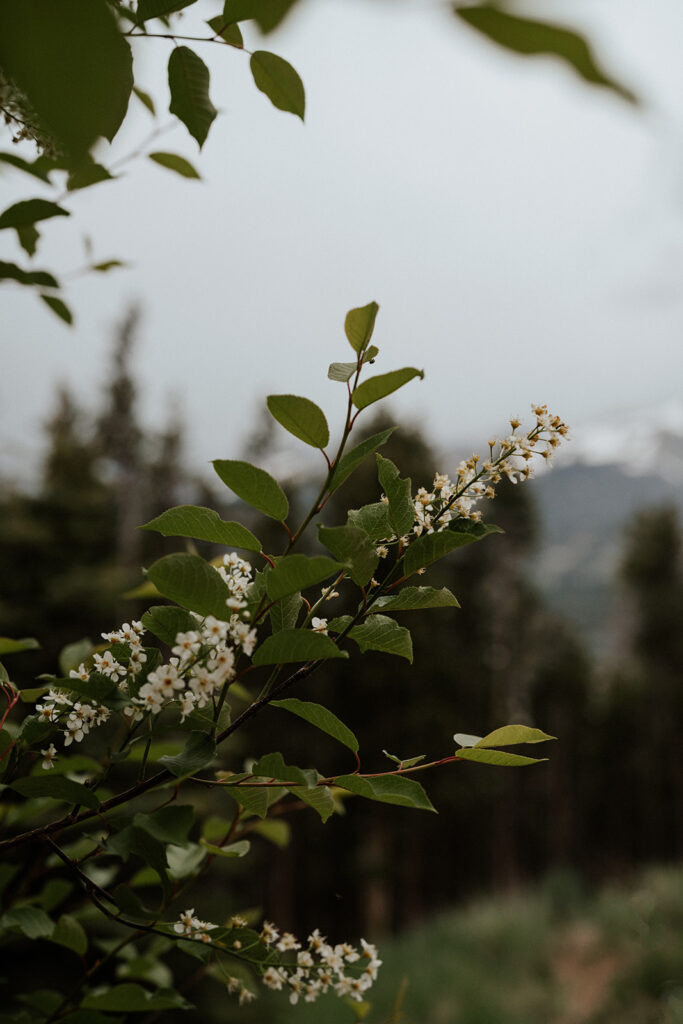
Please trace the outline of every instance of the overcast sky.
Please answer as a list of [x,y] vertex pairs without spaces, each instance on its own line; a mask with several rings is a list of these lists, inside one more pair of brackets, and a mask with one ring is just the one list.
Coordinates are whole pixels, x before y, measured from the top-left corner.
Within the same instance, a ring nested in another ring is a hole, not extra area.
[[[523,9],[559,19],[588,33],[603,65],[643,97],[640,109],[587,85],[551,59],[521,59],[492,46],[456,21],[440,3],[369,0],[308,0],[265,42],[247,26],[246,45],[273,50],[293,62],[307,86],[307,123],[277,110],[253,87],[246,55],[218,46],[196,47],[212,70],[212,99],[221,112],[201,153],[181,126],[156,139],[152,148],[180,152],[196,164],[204,181],[185,181],[141,158],[127,163],[121,177],[68,199],[74,216],[46,223],[35,265],[65,272],[83,265],[82,236],[91,235],[97,259],[124,258],[132,267],[109,275],[74,278],[67,295],[78,321],[70,331],[20,287],[2,286],[1,471],[14,473],[34,464],[41,423],[51,409],[56,382],[67,382],[85,400],[94,401],[107,364],[112,328],[130,301],[141,301],[145,314],[136,358],[147,423],[161,427],[178,395],[189,432],[189,453],[194,467],[238,454],[266,393],[289,392],[311,396],[338,423],[345,389],[326,379],[327,364],[351,356],[342,328],[346,309],[376,299],[381,307],[374,340],[381,350],[376,373],[411,364],[425,368],[425,381],[409,383],[393,407],[422,424],[441,445],[489,434],[508,415],[543,400],[572,424],[611,410],[679,397],[683,378],[683,61],[683,6],[679,0],[578,0],[529,4]],[[165,124],[167,41],[149,39],[136,46],[136,79],[154,95]],[[155,125],[138,102],[108,161],[132,152]],[[1,176],[3,204],[42,193],[40,183],[9,170]],[[200,0],[184,18],[184,32],[198,28],[196,12],[214,14],[216,4]],[[0,258],[27,262],[8,232],[1,233]]]

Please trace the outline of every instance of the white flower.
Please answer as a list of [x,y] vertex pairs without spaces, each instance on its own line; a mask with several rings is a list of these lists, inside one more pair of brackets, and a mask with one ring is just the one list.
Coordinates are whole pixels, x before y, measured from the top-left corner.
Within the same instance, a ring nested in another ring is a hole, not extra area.
[[180,913],[178,922],[174,923],[174,931],[179,934],[190,934],[195,926],[195,911],[193,907]]
[[311,629],[316,632],[326,636],[328,635],[328,620],[324,618],[313,617],[311,621]]
[[286,979],[286,976],[283,971],[272,966],[264,972],[262,979],[263,983],[272,990],[279,991],[282,989],[283,983]]
[[249,1003],[256,998],[256,993],[244,987],[243,986],[238,996],[239,1005],[244,1005]]
[[180,697],[181,717],[180,721],[182,723],[187,719],[194,709],[196,701],[195,694],[187,689]]
[[268,921],[264,921],[263,924],[260,936],[262,940],[266,945],[270,945],[279,939],[279,932],[275,925]]
[[77,670],[73,669],[69,671],[69,678],[79,679],[82,681],[87,682],[89,679],[90,673],[88,669],[86,669],[84,663],[81,663]]
[[50,743],[49,748],[40,751],[44,759],[42,762],[42,768],[46,770],[52,769],[54,766],[54,761],[57,756],[57,751],[53,743]]
[[125,668],[115,660],[110,650],[100,654],[94,654],[93,659],[96,670],[101,673],[110,678],[115,682],[124,677],[126,673]]
[[278,943],[277,941],[276,948],[281,952],[289,950],[297,950],[301,948],[301,944],[297,941],[295,936],[289,932],[283,932]]
[[55,706],[52,704],[35,705],[41,721],[52,722],[58,721],[58,713]]

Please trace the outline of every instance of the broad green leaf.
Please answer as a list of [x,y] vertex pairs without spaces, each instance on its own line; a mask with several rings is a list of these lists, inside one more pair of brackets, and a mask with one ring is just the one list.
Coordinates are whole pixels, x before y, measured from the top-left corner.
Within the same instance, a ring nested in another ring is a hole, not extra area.
[[374,609],[392,612],[430,608],[461,607],[453,594],[445,587],[439,590],[429,587],[405,587],[396,594],[384,595],[377,599],[373,606]]
[[68,325],[72,325],[73,321],[73,315],[69,307],[62,300],[57,297],[41,293],[40,298],[58,317]]
[[190,1006],[179,993],[171,990],[161,989],[154,993],[149,992],[139,984],[133,983],[117,984],[103,992],[89,993],[83,997],[80,1005],[86,1009],[96,1010],[113,1013],[121,1013],[161,1011],[174,1008],[185,1009]]
[[136,827],[141,827],[161,843],[181,845],[186,842],[194,821],[195,808],[192,804],[172,805],[160,808],[152,813],[139,813],[134,816],[133,823]]
[[358,586],[365,586],[372,578],[379,561],[375,546],[365,531],[358,526],[346,526],[336,527],[318,526],[318,537],[320,541],[344,567],[348,569],[351,578]]
[[18,240],[20,245],[29,256],[35,255],[40,234],[33,224],[18,227],[16,230]]
[[271,706],[284,709],[301,718],[336,739],[351,750],[357,752],[359,748],[358,740],[348,727],[338,719],[336,715],[320,704],[302,701],[296,698],[288,698],[280,700],[272,701]]
[[58,662],[60,671],[63,676],[67,676],[71,670],[76,669],[91,656],[95,649],[89,638],[84,638],[67,645],[60,651]]
[[[265,787],[253,786],[236,786],[222,786],[220,791],[229,795],[248,812],[256,815],[262,819],[266,818],[271,801],[272,790]],[[249,779],[251,782],[268,781],[260,778]],[[286,790],[278,788],[279,795],[283,795]]]
[[135,16],[137,24],[141,24],[148,20],[165,16],[183,9],[195,3],[197,0],[138,0],[137,8]]
[[37,285],[43,287],[59,287],[58,282],[54,276],[48,272],[44,271],[27,271],[12,263],[4,261],[0,261],[0,281],[5,280],[12,280],[25,285]]
[[276,600],[305,589],[330,577],[339,572],[342,567],[339,563],[325,556],[308,556],[296,554],[283,556],[278,559],[275,566],[266,576],[266,590],[268,597],[272,600]]
[[340,650],[329,637],[309,630],[284,630],[267,638],[258,648],[253,656],[252,662],[254,666],[273,665],[321,660],[333,658],[348,658],[348,653]]
[[352,348],[360,355],[368,344],[372,336],[379,307],[377,303],[373,301],[366,306],[352,309],[347,314],[345,320],[345,333]]
[[192,732],[187,743],[181,753],[175,756],[167,756],[159,758],[159,762],[176,777],[181,777],[192,775],[206,767],[214,760],[216,753],[216,744],[210,735],[199,732]]
[[359,509],[352,509],[348,511],[348,524],[353,527],[362,529],[367,534],[371,541],[378,541],[392,537],[393,531],[389,517],[389,507],[387,503],[378,502],[364,506]]
[[164,536],[179,536],[208,541],[217,544],[258,552],[262,550],[261,542],[247,529],[237,522],[222,521],[217,512],[208,508],[189,505],[182,505],[170,509],[138,529],[157,531]]
[[195,630],[198,624],[196,619],[189,614],[185,609],[173,606],[154,606],[144,613],[141,620],[144,628],[169,646],[173,646],[178,633],[187,632]]
[[313,402],[306,398],[292,395],[272,395],[267,397],[267,407],[271,414],[288,432],[312,447],[322,449],[326,447],[329,442],[329,428],[323,411]]
[[199,556],[182,553],[178,553],[163,557],[154,563],[148,570],[148,578],[157,588],[162,595],[191,610],[203,615],[212,615],[224,620],[230,617],[226,602],[232,595],[227,585],[216,570]]
[[137,86],[134,86],[132,91],[138,99],[145,107],[153,117],[156,116],[155,104],[151,96],[146,92]]
[[80,805],[96,811],[99,807],[100,801],[92,790],[81,784],[58,775],[52,775],[45,773],[44,775],[27,777],[17,780],[11,784],[11,788],[27,798],[42,797],[48,797],[75,805]]
[[260,835],[280,848],[286,848],[289,844],[291,837],[291,827],[288,822],[280,819],[270,819],[254,824],[252,831]]
[[352,400],[357,409],[361,410],[391,394],[416,377],[424,380],[424,371],[408,367],[372,377],[360,383],[353,393]]
[[387,758],[396,763],[404,769],[412,767],[418,764],[424,760],[426,755],[419,755],[409,758],[403,759],[396,756],[383,749],[383,752]]
[[363,366],[364,364],[374,362],[374,360],[379,353],[379,349],[373,345],[369,345],[365,350],[363,354],[362,361]]
[[500,9],[497,5],[487,4],[465,7],[455,4],[454,11],[458,17],[491,40],[508,50],[525,55],[548,55],[557,57],[572,67],[580,77],[591,84],[608,88],[631,103],[639,102],[633,92],[605,73],[598,65],[587,41],[574,31],[558,25],[517,16]]
[[54,923],[42,909],[34,907],[25,906],[13,908],[0,917],[0,932],[10,928],[17,928],[29,939],[45,938],[51,935],[55,927]]
[[475,747],[482,737],[475,735],[458,733],[453,736],[455,741],[459,746],[466,747]]
[[166,896],[170,895],[172,884],[168,874],[168,864],[166,854],[167,847],[152,835],[147,830],[136,825],[128,825],[107,839],[104,845],[107,852],[115,854],[127,862],[132,855],[139,857],[142,861],[158,875]]
[[148,154],[149,158],[156,163],[174,172],[183,177],[193,179],[200,179],[200,175],[194,167],[188,160],[181,156],[176,154],[165,152],[155,152]]
[[93,271],[101,273],[105,273],[113,269],[126,267],[127,264],[119,260],[113,259],[94,264],[89,268]]
[[35,638],[31,638],[13,639],[5,637],[0,637],[0,655],[4,655],[21,652],[29,650],[39,649],[40,645]]
[[206,849],[201,844],[190,843],[182,846],[170,844],[166,847],[166,852],[170,877],[175,881],[183,880],[195,875],[208,856]]
[[399,626],[394,620],[387,616],[374,614],[368,616],[364,623],[351,629],[348,636],[357,643],[363,654],[368,650],[378,651],[403,657],[412,663],[413,657],[412,642],[410,632],[404,627]]
[[515,745],[527,743],[538,743],[556,739],[556,738],[538,729],[522,725],[508,725],[495,730],[479,740],[476,744],[477,748],[484,748]]
[[399,537],[407,533],[413,526],[415,515],[411,492],[411,482],[409,478],[401,478],[398,470],[394,463],[378,454],[376,454],[379,482],[389,502],[389,517],[393,527],[393,532]]
[[66,156],[65,163],[81,160],[99,137],[113,140],[125,116],[133,83],[131,50],[119,27],[113,7],[104,0],[58,0],[4,0],[0,6],[0,64],[6,77],[11,78],[26,96],[41,126],[56,139],[59,148]]
[[335,362],[330,364],[328,371],[328,378],[335,381],[346,382],[354,375],[357,370],[357,363]]
[[211,844],[202,838],[199,842],[209,854],[215,856],[231,858],[242,858],[249,852],[251,845],[250,840],[240,840],[222,847]]
[[267,515],[279,521],[286,519],[289,511],[289,503],[278,483],[265,471],[246,462],[237,460],[214,460],[212,464],[219,477],[236,495],[248,504]]
[[67,180],[67,191],[76,191],[104,181],[112,180],[113,177],[106,168],[89,158],[80,161],[77,165],[72,167]]
[[275,601],[270,609],[269,614],[273,634],[285,629],[294,629],[296,625],[302,603],[303,603],[301,594],[297,592]]
[[226,22],[233,22],[249,20],[255,20],[263,33],[267,34],[279,25],[297,0],[226,0],[223,16]]
[[[299,799],[313,807],[320,815],[323,821],[327,821],[334,811],[334,801],[328,786],[317,786],[320,776],[315,769],[301,769],[297,767],[286,765],[280,753],[272,753],[261,758],[253,767],[253,771],[260,776],[271,778],[281,782]],[[286,786],[286,782],[295,783],[290,787]]]
[[85,955],[88,947],[88,941],[87,936],[83,928],[76,918],[70,915],[64,914],[58,920],[50,938],[52,942],[65,947],[71,950],[80,956]]
[[39,157],[37,160],[30,162],[11,152],[0,152],[0,163],[5,163],[13,167],[37,178],[42,181],[50,183],[49,174],[53,167],[52,162],[44,156]]
[[384,445],[395,429],[395,427],[390,427],[367,438],[344,455],[335,469],[334,475],[328,489],[330,493],[334,492],[362,462],[366,457],[380,447]]
[[118,684],[109,677],[99,673],[92,673],[87,682],[74,678],[55,679],[53,683],[54,687],[93,701],[108,703],[108,697],[117,696],[126,699],[118,688]]
[[244,44],[241,30],[237,24],[226,24],[224,17],[221,15],[208,19],[207,23],[216,36],[220,37],[225,43],[237,48],[243,48]]
[[491,524],[478,523],[471,520],[458,520],[443,531],[430,534],[423,534],[411,543],[407,550],[404,561],[404,569],[406,577],[440,559],[455,549],[486,537],[493,533],[503,533],[500,528]]
[[203,61],[191,50],[183,45],[172,50],[168,65],[168,75],[171,100],[169,110],[181,120],[201,148],[207,137],[211,124],[218,114],[209,97],[210,72]]
[[300,77],[292,65],[282,58],[270,52],[260,50],[253,53],[250,59],[250,65],[254,81],[258,89],[264,93],[278,109],[295,114],[303,120],[305,112],[305,91]]
[[371,778],[362,777],[358,775],[348,775],[337,777],[334,781],[334,785],[363,797],[385,803],[427,810],[435,812],[434,808],[421,785],[413,780],[408,778],[396,775],[388,775]]
[[548,758],[532,758],[521,755],[490,749],[481,749],[477,747],[465,747],[457,751],[456,755],[458,760],[465,760],[498,766],[522,766],[542,762]]
[[341,633],[353,622],[353,616],[349,615],[343,615],[334,618],[328,622],[328,630],[329,630],[335,633]]

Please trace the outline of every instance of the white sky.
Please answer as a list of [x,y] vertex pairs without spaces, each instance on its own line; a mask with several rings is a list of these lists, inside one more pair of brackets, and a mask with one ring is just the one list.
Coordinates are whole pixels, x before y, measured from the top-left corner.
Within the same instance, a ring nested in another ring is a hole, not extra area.
[[[527,4],[525,10],[561,20],[588,33],[603,64],[642,96],[645,105],[634,109],[606,90],[593,89],[551,59],[520,59],[486,43],[438,3],[370,0],[308,0],[265,42],[247,27],[247,47],[271,49],[293,62],[307,86],[307,124],[274,109],[252,83],[246,55],[217,46],[196,47],[212,70],[212,100],[222,111],[201,154],[182,126],[157,139],[152,148],[180,152],[194,162],[205,180],[189,183],[141,158],[129,163],[120,179],[73,195],[66,204],[74,216],[45,223],[35,265],[62,272],[83,265],[82,236],[93,237],[96,259],[123,258],[133,265],[128,270],[73,279],[67,297],[78,318],[75,329],[64,328],[25,288],[3,285],[0,397],[1,471],[24,474],[36,456],[41,422],[49,412],[58,380],[93,400],[108,358],[112,326],[130,300],[141,300],[145,313],[136,364],[140,374],[147,422],[159,427],[171,408],[170,393],[180,397],[193,467],[237,455],[262,399],[270,391],[311,396],[337,424],[345,389],[325,378],[328,362],[351,357],[342,325],[346,309],[376,299],[381,307],[374,340],[382,350],[375,373],[411,364],[425,368],[425,381],[410,383],[393,404],[399,413],[421,421],[441,445],[488,434],[510,413],[527,410],[531,401],[545,401],[572,424],[608,409],[653,403],[680,395],[683,366],[681,265],[683,261],[683,6],[679,0],[580,0]],[[165,123],[167,41],[145,39],[135,50],[138,82],[153,94]],[[146,111],[135,101],[133,116],[105,162],[133,151],[154,125]],[[40,183],[8,169],[1,180],[3,204],[45,194]],[[197,10],[210,17],[220,5],[202,0],[184,17],[183,30],[194,35]],[[1,233],[0,257],[27,265],[10,232]]]

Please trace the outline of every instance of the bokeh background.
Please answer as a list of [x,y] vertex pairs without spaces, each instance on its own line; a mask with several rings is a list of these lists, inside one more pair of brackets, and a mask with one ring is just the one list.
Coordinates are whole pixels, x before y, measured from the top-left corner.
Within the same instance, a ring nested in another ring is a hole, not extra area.
[[[77,323],[69,330],[17,288],[4,295],[0,392],[0,623],[6,636],[38,635],[43,648],[22,657],[26,675],[52,670],[60,648],[138,614],[146,605],[124,596],[141,582],[141,566],[180,545],[134,529],[173,503],[211,505],[227,518],[245,515],[209,471],[209,459],[247,456],[276,474],[302,509],[322,467],[301,454],[261,410],[267,392],[307,393],[339,423],[344,395],[325,375],[328,362],[346,358],[342,319],[348,307],[379,300],[377,369],[424,365],[425,381],[411,384],[391,404],[402,426],[384,450],[419,487],[475,450],[532,402],[545,401],[573,426],[573,441],[551,470],[524,487],[503,488],[488,516],[507,531],[454,555],[432,580],[457,594],[462,610],[403,614],[416,643],[413,667],[373,654],[310,679],[299,696],[323,700],[357,732],[366,765],[384,767],[383,746],[400,756],[449,754],[454,732],[482,733],[507,721],[526,721],[559,737],[547,764],[519,771],[460,764],[425,781],[440,816],[351,802],[324,827],[309,812],[291,816],[271,842],[255,843],[258,872],[230,868],[217,891],[196,893],[197,904],[256,909],[299,933],[318,926],[334,937],[359,933],[382,942],[383,968],[369,1020],[457,1024],[674,1024],[683,1020],[683,779],[679,757],[683,722],[683,576],[680,511],[683,506],[683,403],[681,399],[683,74],[680,5],[663,0],[646,7],[628,0],[517,5],[514,10],[567,23],[588,38],[603,68],[637,95],[638,104],[584,82],[558,60],[513,56],[473,32],[441,3],[313,0],[299,3],[266,45],[293,62],[307,86],[307,124],[278,112],[253,88],[242,53],[202,53],[212,72],[212,98],[223,113],[200,157],[180,128],[165,128],[167,41],[145,39],[135,48],[136,75],[158,102],[156,122],[141,105],[115,144],[121,176],[73,198],[71,222],[47,225],[42,260],[74,269],[69,293]],[[345,758],[274,709],[257,733],[240,740],[234,758],[281,748],[288,762],[345,771]],[[244,1021],[351,1020],[342,1004],[295,1008],[263,1002],[238,1014]],[[324,510],[329,525],[378,494],[369,465]],[[202,181],[180,180],[144,158],[149,147],[180,152],[197,165]],[[82,275],[87,235],[99,259],[120,258],[129,266],[106,277]],[[208,991],[202,1011],[209,1020],[230,1020],[236,1009]],[[6,202],[25,197],[24,181],[7,169],[1,181]],[[280,540],[259,522],[257,532],[275,551]],[[200,24],[194,7],[183,20],[189,34]],[[12,240],[2,238],[3,258],[15,258]]]

